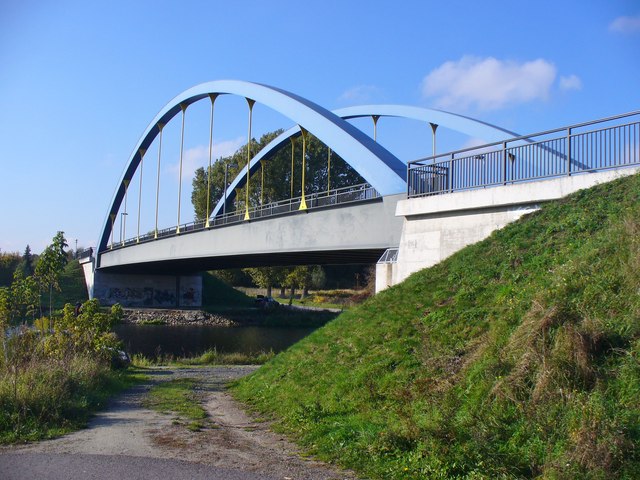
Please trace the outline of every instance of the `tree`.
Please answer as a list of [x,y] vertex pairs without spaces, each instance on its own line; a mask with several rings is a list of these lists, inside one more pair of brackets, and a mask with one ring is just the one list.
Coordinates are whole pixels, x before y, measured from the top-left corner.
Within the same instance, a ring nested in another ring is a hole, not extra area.
[[29,245],[27,245],[24,252],[20,263],[16,269],[20,269],[24,277],[28,277],[33,275],[34,273],[33,260],[33,256]]
[[0,286],[10,287],[13,279],[13,274],[16,269],[20,263],[21,258],[18,252],[12,253],[0,252]]
[[35,315],[39,298],[39,292],[38,285],[33,276],[24,276],[22,269],[17,269],[14,274],[14,280],[11,287],[11,320],[23,321],[27,318],[35,319]]
[[308,266],[297,266],[287,274],[284,284],[291,289],[291,300],[295,293],[295,288],[301,288],[303,291],[301,299],[304,299],[308,291],[308,287],[311,281],[311,268]]
[[321,289],[325,286],[326,282],[326,275],[324,270],[322,266],[316,265],[311,269],[310,287],[317,290]]
[[248,268],[243,270],[252,278],[255,285],[261,288],[265,288],[267,297],[272,297],[272,287],[282,283],[285,277],[285,270],[281,267],[260,267],[258,268]]
[[67,256],[65,250],[68,246],[63,231],[58,231],[54,237],[51,244],[47,246],[40,256],[36,265],[35,274],[36,279],[40,287],[41,292],[48,289],[49,293],[49,315],[51,315],[52,307],[52,292],[54,288],[60,292],[59,280],[63,270],[67,262]]

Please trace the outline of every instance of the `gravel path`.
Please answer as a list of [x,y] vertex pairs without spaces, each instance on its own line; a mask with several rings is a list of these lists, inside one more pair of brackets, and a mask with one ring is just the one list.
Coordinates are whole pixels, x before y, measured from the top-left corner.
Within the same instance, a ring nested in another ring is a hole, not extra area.
[[[225,384],[231,380],[248,374],[256,368],[252,366],[227,366],[223,367],[169,368],[157,368],[149,371],[150,381],[135,387],[119,397],[104,411],[95,416],[88,428],[56,439],[21,446],[3,447],[0,451],[0,479],[65,478],[193,478],[263,480],[281,479],[330,480],[358,478],[352,474],[315,461],[302,458],[295,447],[282,436],[270,431],[268,424],[256,422],[247,415],[225,390]],[[142,407],[142,400],[153,384],[176,378],[196,378],[201,382],[199,387],[204,406],[209,413],[211,426],[197,432],[191,432],[172,415],[159,413]]]

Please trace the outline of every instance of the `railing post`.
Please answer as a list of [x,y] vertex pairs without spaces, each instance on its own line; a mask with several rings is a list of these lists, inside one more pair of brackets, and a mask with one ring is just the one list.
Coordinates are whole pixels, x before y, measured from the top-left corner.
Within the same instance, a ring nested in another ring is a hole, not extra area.
[[567,146],[566,150],[567,154],[567,165],[566,167],[567,171],[567,175],[570,176],[571,174],[571,128],[570,126],[567,130]]
[[503,142],[503,158],[502,173],[503,185],[507,184],[507,141]]

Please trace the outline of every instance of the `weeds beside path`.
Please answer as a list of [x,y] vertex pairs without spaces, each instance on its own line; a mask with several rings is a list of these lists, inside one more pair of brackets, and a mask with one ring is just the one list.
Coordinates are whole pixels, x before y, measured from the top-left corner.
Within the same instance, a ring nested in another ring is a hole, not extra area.
[[[144,370],[150,380],[129,390],[113,401],[106,411],[98,414],[90,423],[88,428],[57,439],[23,446],[4,447],[0,449],[0,472],[3,459],[15,461],[15,454],[53,454],[126,456],[155,458],[159,461],[171,459],[270,476],[277,478],[299,478],[323,480],[354,477],[344,472],[339,472],[325,465],[302,459],[294,447],[281,436],[270,432],[267,424],[257,422],[248,417],[225,391],[225,384],[256,370],[256,366],[222,366],[187,368],[156,367]],[[180,414],[159,412],[143,406],[150,390],[157,385],[171,385],[167,382],[184,387],[193,386],[195,398],[200,401],[208,419],[197,429],[189,428],[189,423],[181,420]]]

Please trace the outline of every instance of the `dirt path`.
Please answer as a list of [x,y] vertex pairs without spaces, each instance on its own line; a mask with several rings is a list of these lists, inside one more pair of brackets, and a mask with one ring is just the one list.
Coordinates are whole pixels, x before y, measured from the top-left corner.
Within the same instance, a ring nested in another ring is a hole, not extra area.
[[[0,454],[30,453],[45,454],[75,454],[110,455],[180,460],[194,463],[267,475],[274,478],[316,480],[345,479],[356,479],[354,475],[321,463],[302,458],[295,447],[282,436],[270,431],[267,424],[256,422],[247,415],[225,390],[224,385],[230,380],[246,375],[257,367],[248,366],[229,366],[179,369],[159,368],[149,371],[150,381],[123,394],[104,411],[95,416],[88,428],[57,439],[21,446],[0,448]],[[211,427],[192,433],[172,415],[162,414],[142,407],[142,399],[154,383],[182,377],[200,379],[203,404],[210,415]]]

